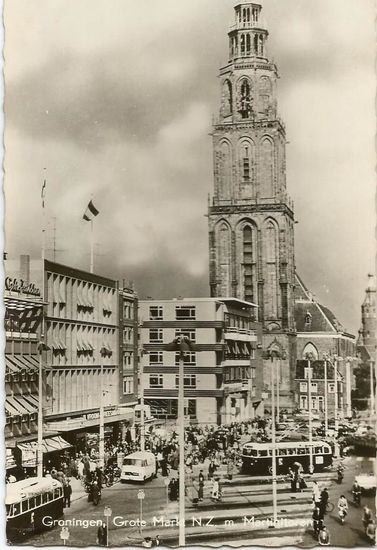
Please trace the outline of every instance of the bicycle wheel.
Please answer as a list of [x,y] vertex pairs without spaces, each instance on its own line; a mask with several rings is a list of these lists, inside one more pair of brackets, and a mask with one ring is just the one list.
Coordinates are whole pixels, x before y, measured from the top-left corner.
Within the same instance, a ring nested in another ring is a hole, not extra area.
[[330,502],[327,502],[326,508],[326,512],[331,513],[334,509],[334,504]]

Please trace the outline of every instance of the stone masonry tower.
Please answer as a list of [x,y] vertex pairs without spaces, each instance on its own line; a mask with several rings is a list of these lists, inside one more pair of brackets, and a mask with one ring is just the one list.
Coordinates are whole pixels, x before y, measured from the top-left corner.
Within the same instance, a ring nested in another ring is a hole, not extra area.
[[285,129],[277,114],[276,90],[278,75],[276,66],[267,53],[268,32],[261,21],[261,5],[250,2],[242,2],[235,6],[235,22],[229,30],[229,61],[220,71],[221,103],[219,115],[213,126],[214,172],[214,193],[209,205],[210,295],[221,297],[231,296],[255,303],[259,306],[259,319],[263,324],[265,336],[264,348],[274,347],[283,348],[288,357],[286,368],[286,394],[290,393],[295,356],[294,349],[294,276],[295,272],[294,251],[294,220],[293,205],[286,192]]

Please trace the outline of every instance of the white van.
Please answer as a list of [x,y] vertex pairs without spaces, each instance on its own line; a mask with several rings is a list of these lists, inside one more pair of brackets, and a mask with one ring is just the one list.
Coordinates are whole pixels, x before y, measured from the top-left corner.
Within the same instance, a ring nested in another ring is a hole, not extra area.
[[121,472],[121,482],[128,481],[139,481],[143,482],[154,477],[156,473],[156,458],[153,453],[144,451],[138,451],[126,456],[123,460],[123,464]]

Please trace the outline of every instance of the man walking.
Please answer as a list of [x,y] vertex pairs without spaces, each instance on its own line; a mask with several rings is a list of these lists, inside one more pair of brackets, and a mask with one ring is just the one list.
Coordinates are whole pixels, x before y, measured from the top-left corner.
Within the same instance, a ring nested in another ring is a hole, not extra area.
[[72,488],[70,484],[70,480],[69,479],[64,483],[63,488],[63,506],[69,508],[71,503]]

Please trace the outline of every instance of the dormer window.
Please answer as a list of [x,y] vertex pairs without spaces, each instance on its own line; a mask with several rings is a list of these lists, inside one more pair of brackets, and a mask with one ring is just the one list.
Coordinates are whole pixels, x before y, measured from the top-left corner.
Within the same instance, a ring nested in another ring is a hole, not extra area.
[[306,312],[305,317],[305,326],[306,328],[310,328],[312,323],[312,314],[311,316],[310,312]]

